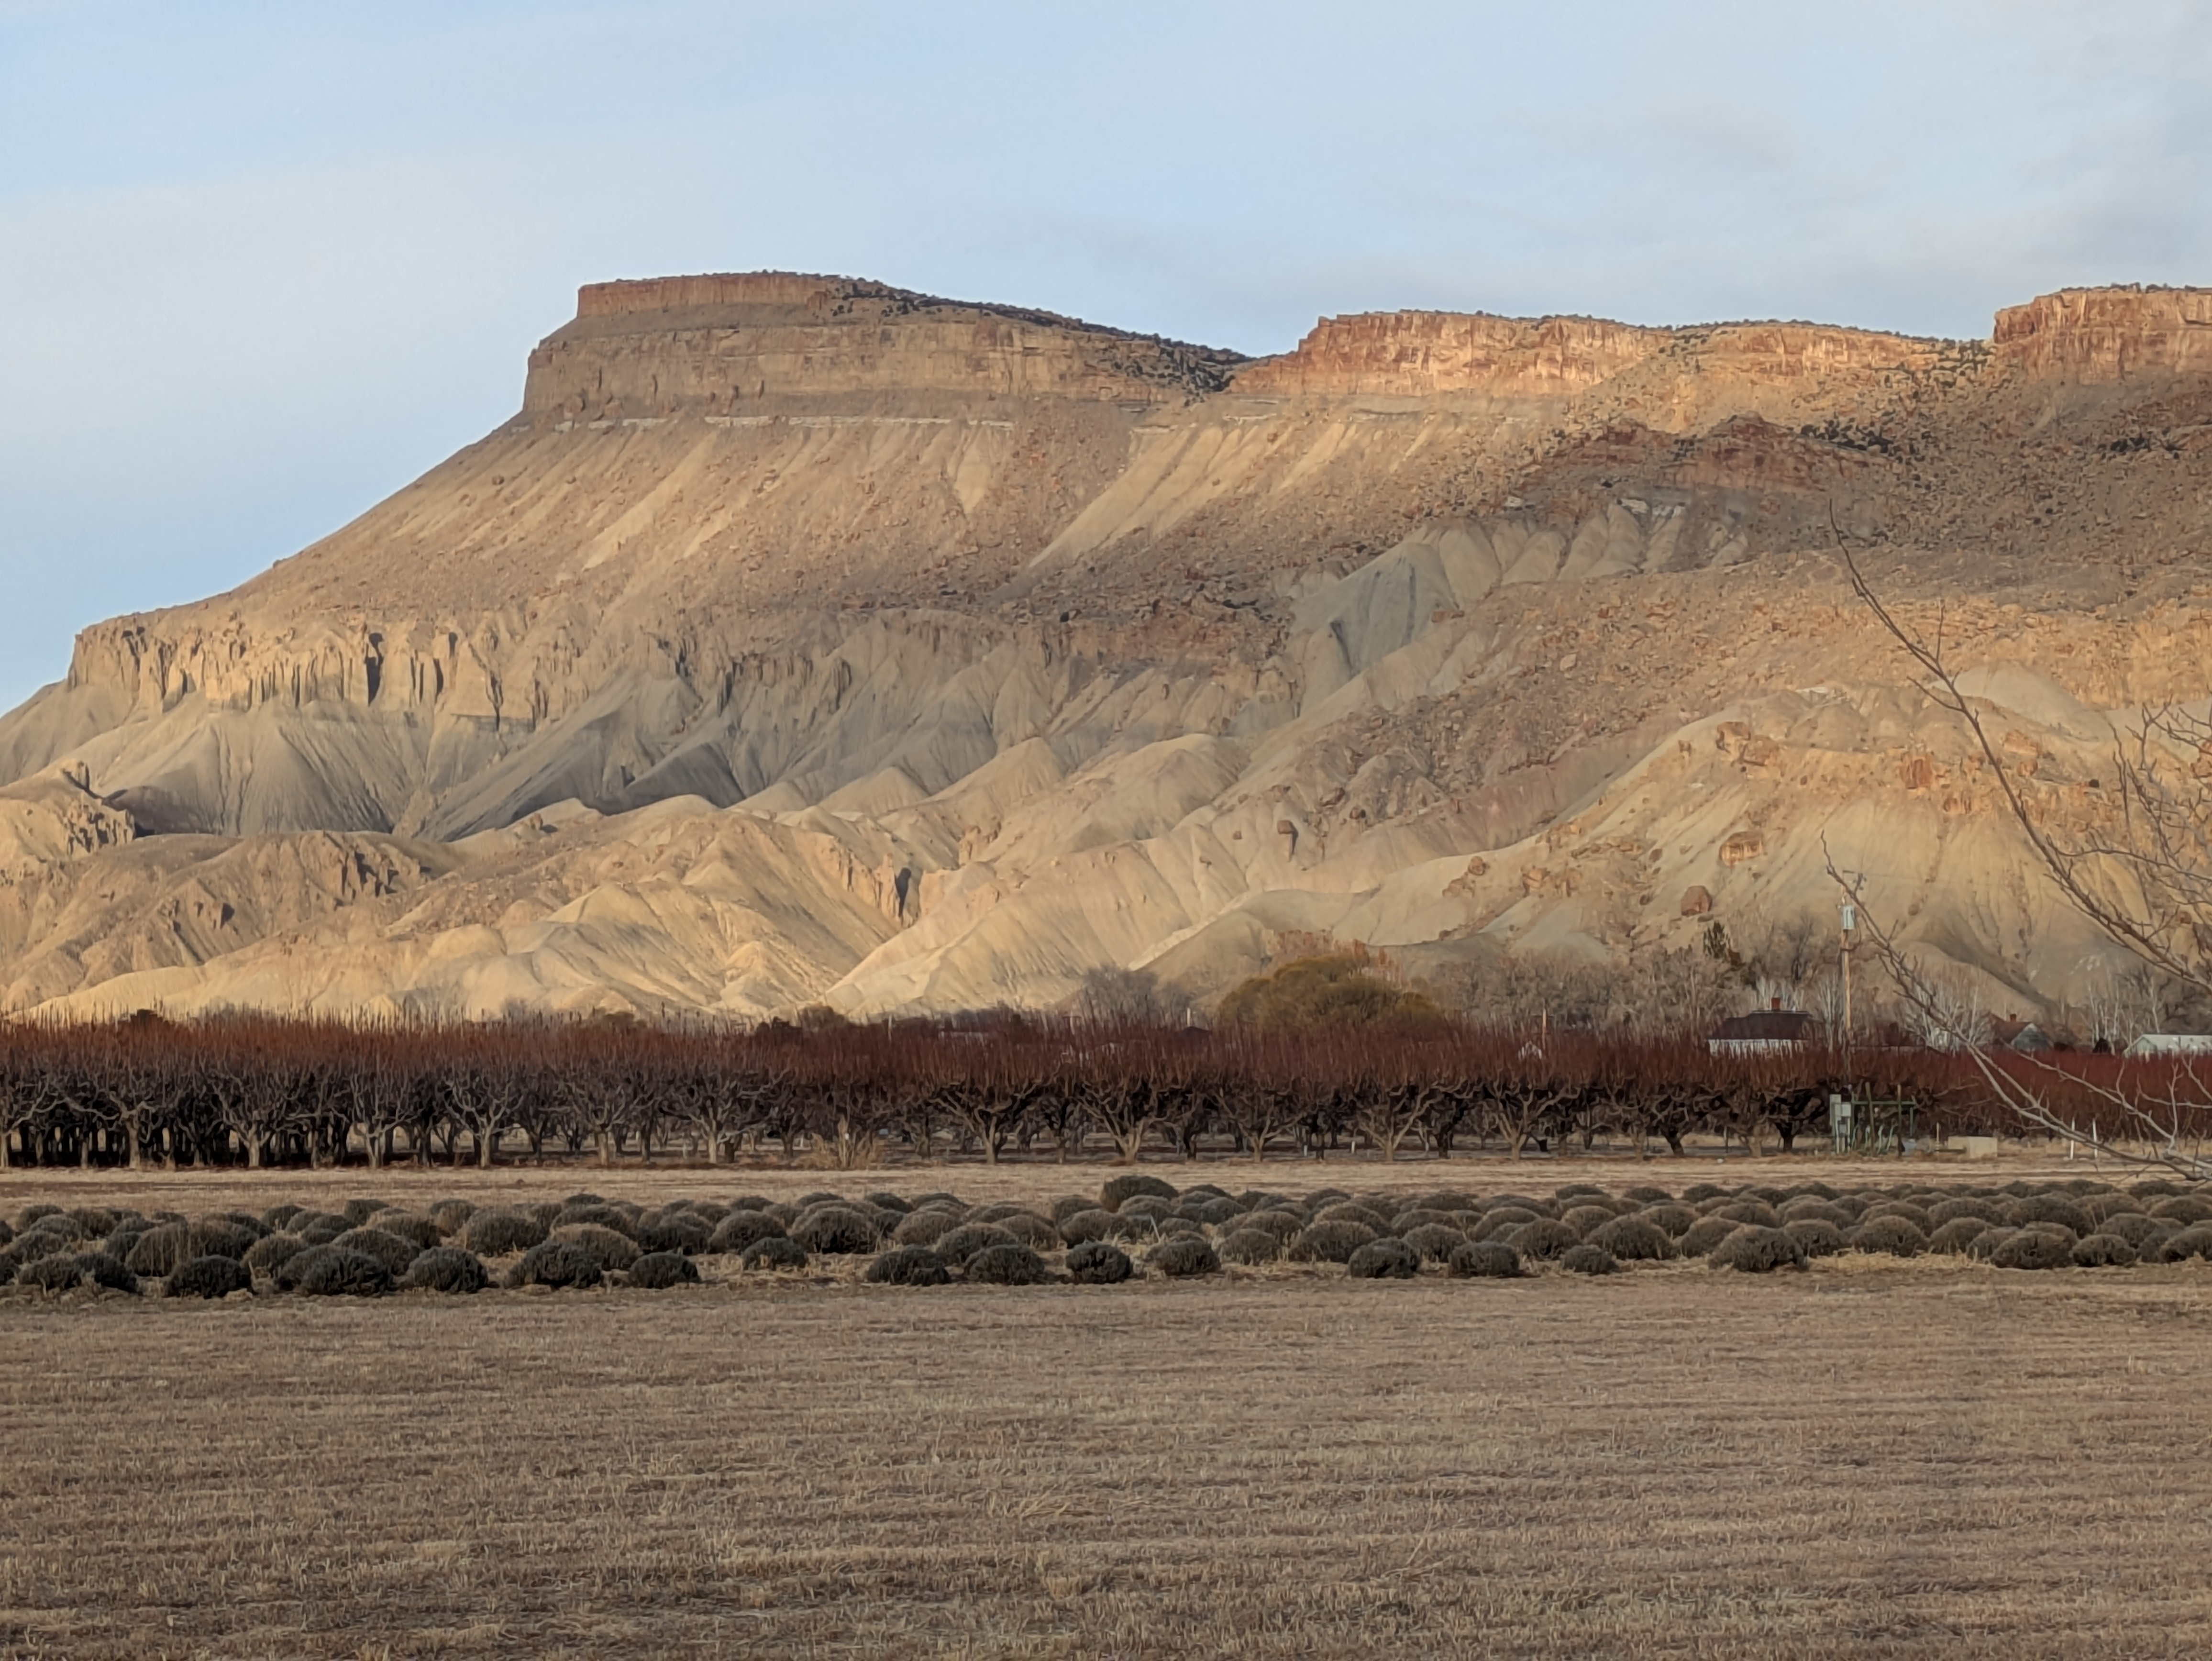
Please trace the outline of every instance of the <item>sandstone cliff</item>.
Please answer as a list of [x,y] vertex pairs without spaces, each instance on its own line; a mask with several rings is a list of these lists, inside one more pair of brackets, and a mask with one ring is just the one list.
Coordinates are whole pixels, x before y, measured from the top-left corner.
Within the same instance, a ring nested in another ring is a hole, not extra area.
[[1297,941],[1358,938],[1423,964],[1532,948],[1620,958],[1694,934],[1688,892],[1743,927],[1827,901],[1821,838],[1936,952],[2030,1007],[2075,996],[2099,948],[2044,894],[1984,780],[1841,589],[1828,550],[1831,515],[1875,542],[1875,575],[1907,611],[1940,604],[2055,813],[2094,817],[2100,757],[2134,706],[2205,697],[2206,484],[2212,460],[2212,294],[2148,289],[2064,292],[2001,313],[1991,342],[1940,342],[1789,322],[1665,329],[1413,312],[1325,319],[1290,354],[1256,361],[1007,307],[958,304],[847,279],[763,273],[595,285],[535,353],[517,417],[338,532],[227,596],[85,630],[68,675],[0,725],[0,1006],[15,1008],[272,1007],[485,1013],[515,1006],[765,1013],[820,998],[858,1012],[1058,1001],[1090,966],[1144,965],[1205,995]]

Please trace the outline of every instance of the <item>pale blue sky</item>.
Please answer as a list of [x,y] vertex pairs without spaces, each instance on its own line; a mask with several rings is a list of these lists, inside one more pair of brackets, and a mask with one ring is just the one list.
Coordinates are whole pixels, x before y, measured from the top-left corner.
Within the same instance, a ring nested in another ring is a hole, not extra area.
[[1007,300],[1256,352],[1287,348],[1319,313],[1423,305],[1674,322],[1770,315],[1979,335],[1995,307],[2068,283],[2212,280],[2212,9],[2185,0],[1917,0],[1917,3],[704,3],[702,0],[267,4],[0,2],[0,709],[63,672],[71,631],[89,620],[220,591],[345,520],[514,411],[528,346],[569,315],[577,283],[610,277],[769,266],[856,274],[960,297]]

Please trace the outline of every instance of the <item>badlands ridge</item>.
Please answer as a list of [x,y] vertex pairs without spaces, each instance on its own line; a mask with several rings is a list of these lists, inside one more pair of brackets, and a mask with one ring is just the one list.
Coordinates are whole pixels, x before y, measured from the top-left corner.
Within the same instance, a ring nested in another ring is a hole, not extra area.
[[225,596],[85,630],[67,677],[0,721],[0,1010],[494,1014],[513,1008],[760,1017],[821,1001],[854,1014],[1060,1003],[1095,966],[1139,967],[1203,1000],[1285,954],[1358,940],[1424,973],[1516,951],[1614,959],[1832,906],[1823,850],[1868,876],[1867,903],[2022,1013],[2080,997],[2106,948],[2050,897],[1979,765],[1851,599],[1831,549],[1831,514],[1866,545],[1868,573],[1907,618],[1945,624],[2043,812],[2086,824],[2103,812],[2113,736],[2137,707],[2212,693],[2212,290],[2064,291],[2002,313],[1988,341],[1937,341],[1787,322],[1655,330],[1589,319],[1404,313],[1325,319],[1288,355],[1255,360],[1006,307],[956,303],[850,280],[757,273],[598,284],[532,355],[519,415],[343,529]]

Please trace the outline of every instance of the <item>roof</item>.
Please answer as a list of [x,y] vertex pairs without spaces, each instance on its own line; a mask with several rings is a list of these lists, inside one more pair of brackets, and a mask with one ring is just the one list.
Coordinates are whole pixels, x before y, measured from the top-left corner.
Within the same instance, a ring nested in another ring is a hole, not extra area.
[[2212,1035],[2176,1034],[2143,1034],[2128,1046],[2126,1052],[2130,1056],[2199,1055],[2212,1053]]
[[1711,1040],[1719,1042],[1802,1043],[1810,1037],[1814,1019],[1804,1012],[1763,1010],[1730,1019],[1721,1023],[1710,1036]]

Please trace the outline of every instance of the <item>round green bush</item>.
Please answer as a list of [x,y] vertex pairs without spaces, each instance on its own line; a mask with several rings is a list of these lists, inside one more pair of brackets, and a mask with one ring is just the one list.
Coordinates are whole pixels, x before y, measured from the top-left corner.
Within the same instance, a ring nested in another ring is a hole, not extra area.
[[933,1204],[916,1208],[902,1218],[889,1237],[892,1244],[931,1246],[966,1220],[964,1212],[952,1207]]
[[1094,1208],[1068,1215],[1060,1222],[1058,1230],[1061,1241],[1070,1247],[1097,1240],[1129,1239],[1139,1232],[1134,1220],[1115,1213]]
[[276,1232],[265,1237],[249,1249],[242,1261],[248,1270],[257,1275],[272,1275],[277,1268],[301,1251],[310,1249],[304,1238],[289,1232]]
[[24,1232],[50,1235],[70,1244],[99,1237],[76,1216],[65,1212],[55,1211],[35,1220]]
[[483,1291],[489,1283],[489,1275],[479,1256],[462,1248],[441,1245],[422,1251],[411,1262],[398,1284],[404,1288],[430,1291],[445,1294],[466,1295]]
[[131,1274],[124,1264],[111,1255],[101,1251],[94,1251],[78,1255],[77,1262],[88,1281],[97,1287],[137,1295],[140,1289],[137,1277]]
[[1617,1220],[1616,1214],[1607,1206],[1589,1204],[1577,1204],[1565,1211],[1559,1220],[1564,1225],[1574,1230],[1579,1238],[1585,1239],[1596,1230]]
[[432,1218],[400,1210],[388,1210],[377,1214],[368,1226],[404,1240],[420,1251],[439,1245],[444,1241],[444,1233]]
[[2019,1227],[2038,1223],[2057,1224],[2068,1230],[2077,1238],[2094,1232],[2094,1225],[2076,1202],[2057,1194],[2040,1194],[2015,1201],[2008,1208],[2008,1220]]
[[1134,1267],[1128,1255],[1107,1241],[1095,1240],[1077,1244],[1066,1254],[1066,1265],[1071,1278],[1079,1284],[1117,1284],[1131,1278]]
[[252,1275],[236,1256],[210,1255],[192,1258],[174,1269],[164,1281],[163,1292],[166,1297],[215,1299],[252,1287]]
[[1965,1255],[1972,1261],[1990,1262],[1998,1249],[2020,1232],[2006,1225],[1997,1224],[1986,1228],[1971,1236],[1966,1242],[1964,1248]]
[[459,1244],[481,1257],[501,1257],[526,1250],[543,1242],[548,1234],[544,1225],[537,1219],[510,1209],[480,1209],[470,1214],[459,1230]]
[[1742,1223],[1705,1254],[1710,1268],[1754,1274],[1770,1273],[1780,1269],[1802,1269],[1807,1260],[1804,1252],[1785,1228]]
[[348,1232],[330,1244],[335,1250],[372,1256],[383,1265],[387,1274],[395,1278],[406,1271],[422,1248],[414,1242],[372,1226],[365,1226]]
[[1873,1216],[1861,1222],[1848,1238],[1853,1250],[1865,1254],[1885,1254],[1902,1257],[1917,1256],[1927,1250],[1929,1240],[1918,1226],[1905,1216],[1894,1213]]
[[1772,1206],[1755,1198],[1741,1197],[1701,1208],[1702,1214],[1709,1219],[1721,1219],[1741,1224],[1771,1228],[1779,1228],[1781,1220]]
[[2212,1220],[2212,1202],[2193,1194],[2174,1194],[2157,1200],[2148,1208],[2148,1215],[2178,1222],[2185,1227]]
[[343,1216],[337,1213],[309,1212],[293,1218],[289,1231],[299,1235],[312,1245],[328,1244],[355,1226]]
[[2164,1239],[2180,1231],[2179,1226],[2171,1220],[2154,1218],[2135,1210],[2123,1210],[2105,1216],[2098,1224],[2097,1232],[2118,1236],[2142,1252],[2146,1244]]
[[789,1237],[811,1253],[853,1255],[875,1252],[880,1244],[881,1234],[874,1220],[848,1206],[840,1203],[817,1206],[804,1212],[789,1226]]
[[1677,1203],[1660,1203],[1646,1207],[1635,1214],[1662,1231],[1673,1241],[1678,1241],[1701,1220],[1696,1213],[1689,1208]]
[[1189,1278],[1218,1273],[1222,1262],[1213,1247],[1200,1236],[1181,1236],[1161,1242],[1147,1253],[1145,1259],[1146,1268],[1169,1278]]
[[1176,1189],[1160,1178],[1133,1172],[1113,1177],[1103,1185],[1099,1202],[1100,1208],[1110,1212],[1118,1212],[1128,1199],[1141,1196],[1150,1196],[1172,1202],[1178,1196]]
[[1416,1227],[1435,1226],[1448,1226],[1458,1230],[1460,1226],[1457,1218],[1451,1214],[1423,1205],[1407,1205],[1399,1208],[1392,1214],[1390,1231],[1402,1237],[1407,1232]]
[[870,1193],[864,1196],[867,1203],[879,1211],[892,1211],[902,1215],[915,1208],[913,1202],[895,1193],[881,1190]]
[[1517,1278],[1524,1273],[1521,1255],[1504,1242],[1493,1240],[1471,1243],[1455,1250],[1447,1267],[1453,1276],[1477,1278]]
[[951,1280],[948,1264],[942,1256],[926,1245],[905,1245],[879,1254],[865,1270],[864,1279],[872,1283],[908,1287],[941,1286]]
[[555,1236],[529,1249],[508,1273],[507,1283],[511,1288],[538,1285],[556,1288],[586,1288],[601,1285],[605,1273],[599,1257],[586,1247]]
[[1625,1189],[1622,1197],[1636,1203],[1640,1208],[1672,1202],[1674,1196],[1667,1189],[1651,1185],[1639,1185]]
[[1254,1208],[1242,1214],[1234,1226],[1236,1232],[1255,1230],[1269,1233],[1281,1244],[1286,1244],[1305,1227],[1304,1220],[1295,1213],[1275,1207]]
[[1023,1244],[1011,1243],[986,1246],[965,1260],[964,1278],[973,1283],[1015,1286],[1034,1284],[1046,1281],[1048,1274],[1043,1261],[1034,1250]]
[[1938,1225],[1929,1236],[1927,1249],[1931,1253],[1948,1255],[1964,1255],[1972,1239],[1998,1226],[1974,1214],[1960,1214]]
[[69,1254],[74,1242],[58,1233],[34,1229],[22,1232],[7,1250],[19,1263],[27,1263],[40,1260],[50,1256]]
[[1369,1228],[1378,1235],[1389,1232],[1391,1227],[1391,1219],[1382,1209],[1352,1201],[1334,1203],[1313,1212],[1313,1224],[1317,1225],[1340,1222],[1351,1222]]
[[750,1209],[732,1209],[710,1233],[706,1250],[714,1255],[741,1253],[763,1239],[786,1236],[786,1229],[781,1222],[761,1211]]
[[995,1226],[1004,1229],[1018,1241],[1042,1251],[1054,1251],[1062,1249],[1065,1243],[1058,1227],[1030,1210],[1017,1210],[996,1220]]
[[1085,1212],[1100,1209],[1095,1199],[1079,1195],[1063,1195],[1047,1202],[1041,1209],[1057,1224],[1062,1223],[1073,1215]]
[[292,1274],[295,1290],[302,1296],[381,1297],[393,1290],[396,1278],[383,1258],[335,1244],[302,1254],[285,1266]]
[[622,1208],[605,1202],[572,1202],[562,1206],[553,1218],[550,1232],[579,1226],[597,1226],[628,1236],[632,1234],[635,1226],[634,1215]]
[[1987,1199],[1970,1196],[1956,1196],[1936,1202],[1927,1208],[1928,1218],[1936,1229],[1961,1219],[1978,1220],[1992,1226],[2005,1220],[2004,1207]]
[[1413,1278],[1419,1272],[1420,1259],[1419,1254],[1397,1238],[1384,1236],[1364,1244],[1352,1252],[1346,1265],[1351,1279],[1401,1278]]
[[1570,1248],[1560,1256],[1559,1262],[1560,1268],[1570,1272],[1590,1275],[1608,1275],[1620,1272],[1620,1263],[1611,1252],[1595,1244],[1584,1242]]
[[350,1226],[359,1227],[378,1213],[391,1208],[391,1202],[383,1199],[356,1198],[343,1202],[340,1210]]
[[455,1198],[436,1202],[428,1208],[428,1214],[445,1238],[451,1238],[461,1232],[479,1208],[469,1200]]
[[1615,1217],[1588,1233],[1585,1243],[1600,1249],[1619,1261],[1663,1261],[1676,1255],[1673,1240],[1661,1229],[1639,1214]]
[[1910,1224],[1924,1239],[1932,1226],[1929,1211],[1905,1201],[1886,1200],[1868,1208],[1858,1218],[1858,1226],[1863,1229],[1871,1223],[1888,1218],[1900,1219]]
[[1178,1210],[1178,1214],[1207,1226],[1222,1227],[1231,1224],[1242,1216],[1244,1208],[1234,1201],[1226,1197],[1194,1201],[1186,1196]]
[[1376,1231],[1364,1224],[1352,1220],[1316,1221],[1291,1239],[1286,1252],[1292,1262],[1346,1263],[1358,1250],[1378,1238]]
[[1797,1221],[1818,1221],[1840,1231],[1848,1229],[1854,1221],[1849,1211],[1823,1200],[1808,1196],[1789,1201],[1776,1209],[1784,1226]]
[[1466,1235],[1457,1228],[1443,1223],[1425,1223],[1407,1229],[1399,1238],[1423,1262],[1446,1262],[1458,1247],[1468,1243]]
[[2013,1233],[1994,1250],[1989,1260],[1998,1269],[2039,1270],[2067,1267],[2072,1264],[2074,1241],[2056,1231],[2024,1227]]
[[936,1241],[936,1249],[950,1263],[963,1264],[977,1253],[988,1249],[1023,1244],[1011,1232],[995,1224],[969,1222],[949,1232]]
[[635,1241],[627,1234],[599,1224],[565,1224],[556,1228],[548,1238],[569,1244],[592,1255],[604,1273],[626,1271],[641,1254]]
[[1176,1202],[1148,1196],[1139,1196],[1126,1201],[1115,1214],[1126,1220],[1140,1226],[1150,1225],[1155,1231],[1162,1224],[1176,1217],[1177,1208]]
[[2137,1262],[2138,1254],[2134,1246],[2118,1235],[2097,1232],[2081,1238],[2071,1247],[2070,1258],[2075,1266],[2085,1268],[2129,1267]]
[[1581,1241],[1579,1235],[1563,1220],[1540,1218],[1522,1225],[1504,1238],[1524,1256],[1539,1261],[1553,1261]]
[[701,1276],[696,1264],[682,1251],[647,1252],[637,1258],[628,1271],[627,1284],[633,1288],[662,1290],[699,1282]]
[[797,1242],[786,1236],[764,1237],[744,1249],[739,1258],[740,1267],[748,1270],[762,1269],[769,1270],[799,1269],[808,1266],[808,1254]]
[[[199,1253],[191,1250],[192,1232],[190,1224],[165,1223],[143,1232],[131,1247],[125,1259],[126,1266],[133,1274],[146,1277],[164,1277]],[[51,1238],[28,1233],[18,1238],[14,1248],[19,1253],[37,1241]]]
[[102,1254],[76,1254],[62,1251],[24,1264],[15,1275],[15,1284],[46,1293],[61,1293],[94,1284],[94,1264],[112,1266],[112,1272],[128,1281],[129,1290],[137,1290],[137,1279],[118,1263]]
[[1282,1256],[1283,1245],[1276,1235],[1264,1230],[1240,1227],[1230,1232],[1219,1244],[1218,1254],[1224,1262],[1245,1266],[1258,1266],[1276,1261]]
[[2191,1226],[2166,1238],[2158,1246],[2158,1260],[2163,1262],[2179,1262],[2193,1257],[2212,1260],[2212,1225],[2198,1224]]
[[643,1251],[650,1255],[673,1253],[688,1256],[705,1250],[714,1230],[704,1219],[690,1211],[665,1208],[659,1213],[649,1214],[636,1225],[635,1240]]
[[1469,1231],[1471,1238],[1480,1239],[1499,1238],[1507,1237],[1518,1228],[1529,1223],[1544,1220],[1542,1214],[1524,1206],[1486,1208],[1475,1226]]

